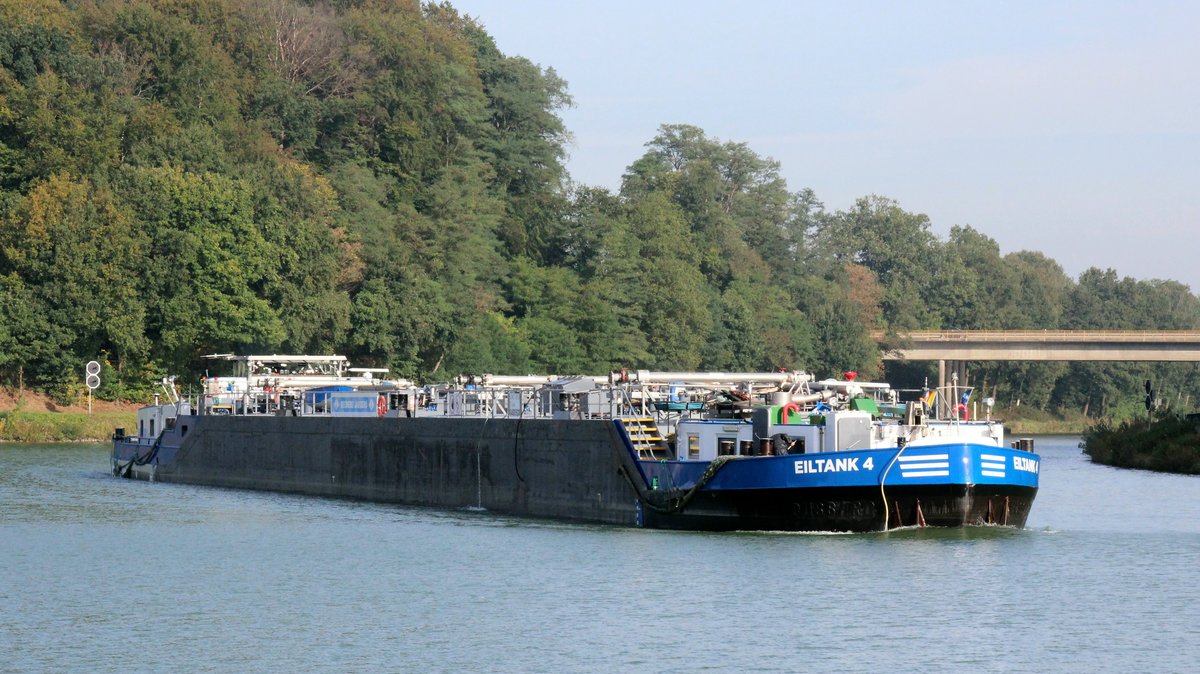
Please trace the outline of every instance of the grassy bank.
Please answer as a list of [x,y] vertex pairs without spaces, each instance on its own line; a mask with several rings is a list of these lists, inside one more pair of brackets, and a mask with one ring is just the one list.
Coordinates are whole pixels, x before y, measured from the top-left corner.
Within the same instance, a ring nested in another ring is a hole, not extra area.
[[71,411],[60,412],[11,410],[0,412],[0,441],[28,443],[106,441],[111,437],[115,427],[135,428],[136,424],[136,413],[131,411],[98,411],[91,414]]
[[1200,423],[1178,416],[1171,415],[1149,422],[1145,419],[1126,421],[1116,425],[1098,423],[1083,434],[1084,450],[1094,462],[1112,466],[1196,475],[1200,475]]
[[91,401],[91,413],[86,395],[81,393],[72,400],[64,401],[30,389],[12,389],[0,387],[0,442],[36,443],[106,441],[110,439],[116,426],[131,429],[136,426],[136,411],[140,405],[135,403],[110,401],[95,399]]
[[998,408],[993,409],[993,418],[1003,420],[1010,435],[1080,434],[1097,421],[1077,412],[1050,412],[1026,406]]

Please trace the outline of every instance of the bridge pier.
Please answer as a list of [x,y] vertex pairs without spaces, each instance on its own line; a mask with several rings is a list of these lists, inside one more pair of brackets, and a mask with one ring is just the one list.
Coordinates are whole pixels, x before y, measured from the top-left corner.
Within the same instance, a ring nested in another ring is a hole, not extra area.
[[958,404],[962,390],[970,387],[970,379],[966,360],[947,360],[943,358],[938,360],[938,371],[937,388],[939,395],[937,403],[939,414],[952,414],[954,407]]

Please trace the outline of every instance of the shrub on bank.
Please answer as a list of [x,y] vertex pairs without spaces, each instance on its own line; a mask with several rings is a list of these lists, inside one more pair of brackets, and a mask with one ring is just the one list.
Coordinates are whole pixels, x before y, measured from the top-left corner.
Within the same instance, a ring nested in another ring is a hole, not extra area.
[[1116,425],[1101,423],[1091,427],[1083,433],[1081,446],[1094,462],[1112,466],[1188,474],[1200,475],[1200,431],[1196,421],[1171,414],[1152,420],[1127,420]]

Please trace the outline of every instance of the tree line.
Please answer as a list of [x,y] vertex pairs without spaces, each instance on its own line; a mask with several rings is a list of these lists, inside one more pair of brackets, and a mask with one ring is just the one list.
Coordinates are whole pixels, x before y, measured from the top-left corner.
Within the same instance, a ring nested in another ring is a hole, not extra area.
[[[115,0],[108,3],[0,0],[0,384],[37,387],[67,399],[81,390],[83,362],[103,361],[101,396],[136,399],[164,373],[201,374],[204,354],[266,352],[346,353],[358,365],[387,367],[399,375],[433,381],[465,372],[601,373],[619,367],[677,370],[805,369],[824,375],[852,369],[871,377],[884,376],[872,330],[893,334],[911,329],[1179,329],[1200,327],[1200,300],[1178,282],[1121,278],[1112,270],[1090,269],[1074,281],[1054,260],[1032,250],[1001,255],[996,241],[969,226],[954,226],[945,241],[932,233],[930,219],[881,196],[865,196],[846,210],[828,211],[811,189],[790,190],[777,162],[690,125],[665,124],[627,168],[616,191],[573,183],[563,166],[569,134],[558,113],[573,101],[555,70],[501,52],[482,25],[446,4],[421,4],[415,0]],[[1095,406],[1096,413],[1120,412],[1136,403],[1142,379],[1154,378],[1159,390],[1185,397],[1200,390],[1200,369],[1179,364],[989,364],[980,375],[1011,397],[1045,408]],[[888,377],[912,384],[930,375],[928,364],[892,365]]]

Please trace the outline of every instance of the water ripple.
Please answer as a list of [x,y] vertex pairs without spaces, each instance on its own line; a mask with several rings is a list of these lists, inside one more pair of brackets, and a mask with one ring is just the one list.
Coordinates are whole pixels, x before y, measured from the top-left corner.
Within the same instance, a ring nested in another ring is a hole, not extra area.
[[510,518],[465,509],[452,511],[120,480],[108,476],[104,447],[0,447],[0,671],[176,672],[579,671],[1191,671],[1200,656],[1200,511],[1194,479],[1106,469],[1089,464],[1068,440],[1039,440],[1044,482],[1027,529],[906,529],[870,535],[663,532]]

